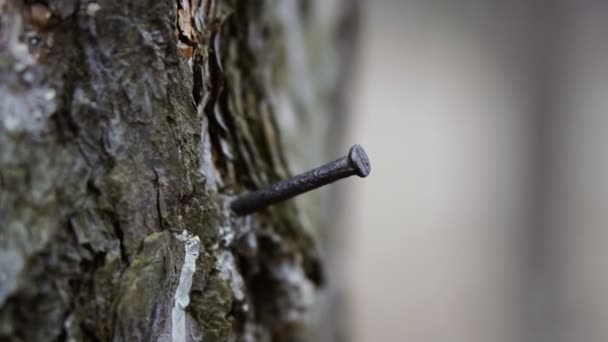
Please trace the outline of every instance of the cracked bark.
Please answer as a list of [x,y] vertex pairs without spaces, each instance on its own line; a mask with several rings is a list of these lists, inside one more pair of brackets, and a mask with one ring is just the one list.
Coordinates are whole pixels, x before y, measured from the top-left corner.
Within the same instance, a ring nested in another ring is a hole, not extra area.
[[326,146],[338,137],[351,44],[355,6],[351,1],[337,1],[333,12],[318,19],[325,1],[99,0],[73,0],[23,1],[0,0],[0,340],[29,341],[75,340],[80,341],[198,341],[263,341],[332,340],[338,331],[320,331],[318,318],[328,316],[327,309],[315,303],[319,293],[327,290],[320,254],[324,254],[315,241],[328,235],[319,217],[324,200],[291,202],[243,219],[232,217],[224,205],[235,194],[256,188],[338,155]]

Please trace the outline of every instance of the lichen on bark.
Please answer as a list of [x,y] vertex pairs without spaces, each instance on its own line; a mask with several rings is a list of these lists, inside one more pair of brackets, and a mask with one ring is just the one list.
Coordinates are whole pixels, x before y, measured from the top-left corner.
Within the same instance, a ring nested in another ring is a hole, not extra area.
[[306,317],[324,280],[317,246],[299,208],[291,202],[246,218],[234,218],[225,205],[233,196],[289,175],[295,137],[285,138],[286,126],[280,117],[286,108],[303,120],[315,109],[328,111],[328,91],[310,79],[301,79],[308,91],[297,87],[298,78],[311,76],[294,70],[312,70],[309,58],[297,59],[306,65],[292,66],[294,43],[304,52],[311,50],[305,39],[290,43],[287,24],[302,34],[312,25],[310,9],[305,1],[167,0],[159,1],[83,0],[61,1],[0,0],[0,340],[31,341],[63,340],[122,341],[183,340],[190,341],[299,341],[311,337]]

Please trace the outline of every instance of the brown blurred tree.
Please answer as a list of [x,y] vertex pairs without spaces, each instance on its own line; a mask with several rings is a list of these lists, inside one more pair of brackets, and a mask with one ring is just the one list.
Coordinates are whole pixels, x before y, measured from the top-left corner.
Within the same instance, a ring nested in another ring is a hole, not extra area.
[[[335,296],[320,257],[330,240],[322,222],[326,199],[297,203],[291,202],[245,218],[234,218],[225,208],[231,196],[288,176],[290,169],[301,170],[337,155],[332,148],[340,132],[356,8],[352,1],[122,0],[0,0],[0,340],[29,341],[260,341],[335,340],[339,329],[333,316]],[[330,305],[316,305],[320,292]]]

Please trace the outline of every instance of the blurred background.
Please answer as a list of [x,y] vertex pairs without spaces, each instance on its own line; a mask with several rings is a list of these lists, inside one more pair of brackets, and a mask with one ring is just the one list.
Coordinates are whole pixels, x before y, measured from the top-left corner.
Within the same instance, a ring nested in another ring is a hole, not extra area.
[[603,178],[608,172],[608,2],[585,0],[538,1],[424,0],[369,0],[363,2],[361,36],[355,88],[351,110],[355,115],[347,141],[361,143],[369,153],[373,170],[369,179],[349,183],[348,214],[343,224],[349,234],[346,261],[355,341],[545,342],[563,341],[608,342],[608,229],[608,181]]

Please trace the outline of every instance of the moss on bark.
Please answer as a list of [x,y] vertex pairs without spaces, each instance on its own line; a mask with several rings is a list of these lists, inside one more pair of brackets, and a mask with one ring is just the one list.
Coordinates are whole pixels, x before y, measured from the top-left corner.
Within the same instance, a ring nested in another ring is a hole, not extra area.
[[[185,312],[185,341],[294,341],[309,337],[306,315],[323,278],[316,244],[298,209],[292,202],[246,218],[233,218],[224,205],[232,196],[289,175],[294,142],[281,117],[286,109],[300,116],[298,121],[311,117],[314,110],[326,111],[333,106],[328,99],[331,93],[303,71],[314,69],[309,57],[294,61],[293,48],[307,54],[312,50],[305,32],[312,24],[307,6],[287,6],[280,1],[88,0],[0,1],[0,340],[29,341],[69,340],[116,341],[175,340],[177,326],[170,312],[180,302],[174,297],[185,273],[192,279],[189,295],[182,308]],[[194,272],[183,273],[188,250],[181,236],[184,230],[201,241]],[[324,153],[318,142],[310,153],[323,161]]]

